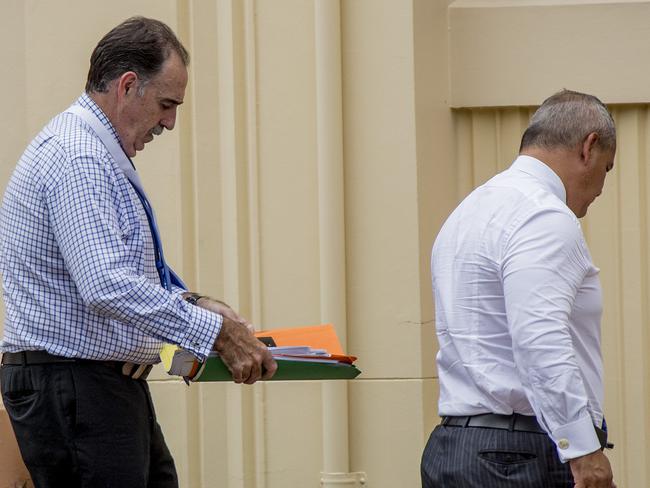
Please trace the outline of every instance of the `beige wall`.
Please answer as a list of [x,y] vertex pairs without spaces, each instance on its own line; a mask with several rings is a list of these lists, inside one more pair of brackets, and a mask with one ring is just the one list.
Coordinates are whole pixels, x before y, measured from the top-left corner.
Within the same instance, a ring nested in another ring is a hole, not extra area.
[[[648,486],[645,412],[649,403],[646,348],[648,201],[645,195],[649,96],[643,91],[650,74],[635,57],[650,34],[641,24],[631,35],[621,29],[609,53],[616,54],[617,72],[600,67],[603,46],[597,29],[603,22],[617,26],[642,15],[649,2],[563,2],[540,1],[350,0],[116,0],[112,2],[4,0],[0,9],[1,63],[12,72],[2,80],[6,114],[0,122],[0,182],[4,186],[23,147],[50,117],[67,106],[83,89],[89,54],[100,36],[121,20],[136,13],[159,18],[175,28],[191,52],[190,81],[177,128],[135,159],[160,221],[168,259],[192,287],[230,302],[263,328],[334,322],[349,352],[358,356],[363,375],[353,382],[281,382],[242,387],[228,383],[187,386],[157,371],[149,384],[184,487],[284,488],[335,484],[335,472],[352,473],[344,486],[411,487],[419,486],[419,457],[436,419],[437,378],[434,365],[435,343],[429,271],[429,250],[437,229],[461,197],[511,162],[532,106],[562,86],[592,91],[609,103],[637,102],[637,106],[613,105],[621,137],[616,169],[583,226],[600,269],[606,297],[603,333],[607,378],[607,415],[617,449],[611,453],[619,486]],[[576,17],[588,23],[578,47],[593,39],[600,49],[581,57],[569,49],[563,58],[561,48],[574,46]],[[544,28],[543,20],[553,23],[556,35],[546,44],[525,33]],[[513,54],[502,45],[514,37],[521,51]],[[557,64],[545,65],[537,60],[557,59]]]
[[589,93],[596,93],[610,103],[646,103],[650,98],[650,86],[647,82],[647,63],[641,61],[650,58],[650,27],[647,21],[650,11],[650,2],[640,0],[455,0],[449,10],[451,101],[453,107],[536,105],[551,92],[567,87]]

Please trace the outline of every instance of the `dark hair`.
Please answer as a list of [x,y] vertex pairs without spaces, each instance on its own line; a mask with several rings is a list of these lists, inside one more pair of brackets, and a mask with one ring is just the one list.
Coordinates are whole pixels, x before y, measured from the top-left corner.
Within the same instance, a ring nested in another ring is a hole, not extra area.
[[189,54],[173,32],[166,24],[157,20],[138,16],[127,19],[107,33],[99,42],[91,55],[90,64],[85,90],[89,93],[107,91],[109,83],[126,72],[134,71],[145,84],[160,71],[163,64],[173,50],[179,55],[186,67],[189,63]]
[[607,149],[616,149],[616,132],[614,122],[610,113],[605,105],[595,96],[568,90],[562,90],[545,100],[532,117],[528,127],[523,135],[520,150],[533,146],[551,149],[558,147],[573,148],[592,132],[598,133],[599,137],[598,144]]

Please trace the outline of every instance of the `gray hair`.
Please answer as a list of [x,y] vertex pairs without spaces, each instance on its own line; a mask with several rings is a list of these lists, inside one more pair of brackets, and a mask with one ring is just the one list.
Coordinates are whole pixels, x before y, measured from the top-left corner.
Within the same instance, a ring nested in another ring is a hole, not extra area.
[[613,118],[604,104],[595,96],[568,90],[563,90],[546,99],[534,114],[522,138],[520,151],[533,146],[546,149],[563,148],[575,148],[592,132],[599,135],[598,144],[605,149],[616,149],[616,132]]

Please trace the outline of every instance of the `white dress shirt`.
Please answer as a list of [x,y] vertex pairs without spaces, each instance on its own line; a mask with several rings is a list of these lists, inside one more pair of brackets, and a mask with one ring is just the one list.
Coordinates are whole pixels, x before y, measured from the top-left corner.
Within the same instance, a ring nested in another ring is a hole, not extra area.
[[439,412],[440,416],[459,416],[485,413],[534,415],[556,444],[562,462],[596,451],[600,446],[593,426],[602,424],[603,387],[600,345],[601,291],[597,268],[593,264],[577,218],[566,205],[566,192],[560,178],[543,162],[529,156],[519,156],[512,166],[472,192],[455,210],[444,224],[434,244],[432,255],[432,276],[436,307],[436,323],[439,346],[437,358],[440,386]]

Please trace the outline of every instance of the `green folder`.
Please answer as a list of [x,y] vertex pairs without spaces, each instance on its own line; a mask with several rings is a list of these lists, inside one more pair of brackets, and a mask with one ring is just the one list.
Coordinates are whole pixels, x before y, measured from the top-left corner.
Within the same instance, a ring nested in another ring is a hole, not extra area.
[[[278,369],[270,381],[301,380],[322,380],[345,379],[353,379],[362,372],[354,366],[346,363],[334,363],[303,361],[284,360],[277,360]],[[197,382],[220,381],[232,381],[232,376],[230,372],[223,362],[220,357],[209,357],[193,381]]]

